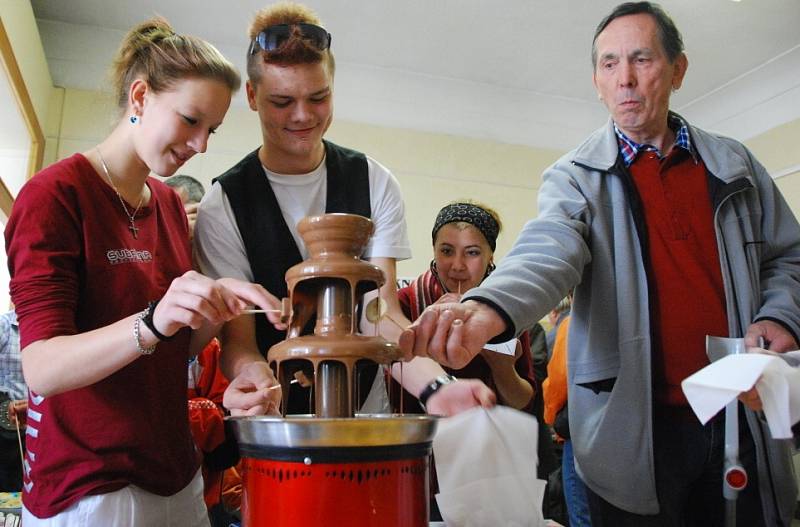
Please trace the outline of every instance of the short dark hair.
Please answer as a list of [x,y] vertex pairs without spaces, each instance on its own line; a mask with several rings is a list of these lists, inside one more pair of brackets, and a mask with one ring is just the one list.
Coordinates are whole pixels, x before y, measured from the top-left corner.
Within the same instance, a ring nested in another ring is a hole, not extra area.
[[672,64],[684,50],[682,36],[670,16],[657,4],[646,1],[640,2],[627,2],[619,5],[599,23],[596,29],[592,43],[592,64],[595,69],[597,65],[597,55],[596,42],[599,35],[613,20],[625,16],[639,14],[648,14],[655,20],[659,34],[659,39],[669,60]]
[[185,175],[174,175],[164,180],[164,183],[177,190],[182,189],[186,192],[187,200],[188,203],[199,203],[202,199],[205,193],[205,189],[201,182],[191,176]]

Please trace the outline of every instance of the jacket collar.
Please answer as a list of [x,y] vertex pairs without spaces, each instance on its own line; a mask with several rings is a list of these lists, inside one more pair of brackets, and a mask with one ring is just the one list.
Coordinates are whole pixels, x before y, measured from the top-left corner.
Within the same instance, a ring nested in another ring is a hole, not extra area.
[[[729,141],[688,124],[687,120],[681,117],[683,121],[687,123],[692,142],[699,156],[710,173],[725,183],[730,183],[749,174],[747,161],[740,152],[731,148]],[[580,145],[575,149],[572,158],[572,163],[592,169],[609,173],[616,163],[619,153],[619,147],[614,129],[613,121],[610,117],[604,126],[596,130]]]

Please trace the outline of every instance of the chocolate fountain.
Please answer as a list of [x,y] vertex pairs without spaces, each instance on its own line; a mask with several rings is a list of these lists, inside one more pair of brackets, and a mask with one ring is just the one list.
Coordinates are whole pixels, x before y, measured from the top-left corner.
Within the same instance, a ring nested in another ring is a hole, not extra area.
[[[389,527],[393,526],[428,526],[429,458],[436,419],[428,416],[360,414],[357,407],[362,400],[357,379],[360,368],[389,365],[401,358],[398,347],[379,336],[358,335],[358,306],[363,295],[382,286],[386,279],[380,268],[359,258],[374,229],[370,219],[351,214],[327,214],[303,219],[297,226],[311,257],[286,271],[292,313],[286,340],[271,347],[267,357],[283,389],[283,409],[287,408],[290,383],[309,378],[313,397],[311,415],[241,417],[229,418],[235,432],[243,460],[243,525],[248,526],[317,526],[348,525]],[[307,334],[313,321],[313,333]]]

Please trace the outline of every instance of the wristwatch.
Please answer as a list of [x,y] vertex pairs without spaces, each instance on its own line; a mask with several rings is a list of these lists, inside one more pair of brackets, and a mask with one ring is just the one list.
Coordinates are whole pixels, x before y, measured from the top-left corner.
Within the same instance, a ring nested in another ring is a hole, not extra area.
[[155,326],[153,318],[156,306],[157,306],[160,300],[149,302],[142,317],[142,321],[155,337],[160,341],[166,341],[171,339],[176,335],[167,336],[158,331]]
[[425,409],[428,399],[442,387],[457,380],[455,377],[446,373],[437,377],[421,391],[418,400]]

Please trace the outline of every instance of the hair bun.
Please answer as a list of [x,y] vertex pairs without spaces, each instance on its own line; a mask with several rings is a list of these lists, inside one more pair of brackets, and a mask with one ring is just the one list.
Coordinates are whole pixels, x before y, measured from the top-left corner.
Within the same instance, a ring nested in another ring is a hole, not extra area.
[[142,23],[133,30],[133,32],[137,33],[146,39],[152,42],[156,42],[166,38],[172,37],[176,35],[175,31],[168,21],[162,17],[158,16]]

